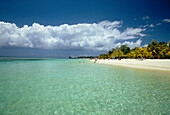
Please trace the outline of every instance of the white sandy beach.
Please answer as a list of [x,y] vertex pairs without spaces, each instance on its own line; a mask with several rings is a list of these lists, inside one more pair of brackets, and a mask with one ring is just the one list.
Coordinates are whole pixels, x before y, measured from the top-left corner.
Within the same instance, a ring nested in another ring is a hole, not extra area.
[[[141,61],[142,60],[136,59],[128,59],[114,60],[116,59],[110,60],[106,59],[104,60],[100,60],[98,59],[96,63],[106,64],[115,65],[130,67],[134,68],[149,69],[156,70],[160,70],[169,71],[170,73],[170,59],[145,59]],[[93,60],[92,60],[93,62],[95,61]]]

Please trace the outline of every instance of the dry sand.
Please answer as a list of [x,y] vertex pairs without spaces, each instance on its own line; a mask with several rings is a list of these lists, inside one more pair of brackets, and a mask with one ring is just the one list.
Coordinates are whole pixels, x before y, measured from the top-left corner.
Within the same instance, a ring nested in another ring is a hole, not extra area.
[[[170,59],[145,59],[141,61],[142,60],[136,59],[126,59],[116,60],[114,59],[110,60],[106,59],[104,60],[100,60],[98,59],[96,63],[106,64],[115,65],[130,67],[135,68],[147,69],[158,70],[169,71],[170,73]],[[92,60],[93,62],[95,61],[93,60]]]

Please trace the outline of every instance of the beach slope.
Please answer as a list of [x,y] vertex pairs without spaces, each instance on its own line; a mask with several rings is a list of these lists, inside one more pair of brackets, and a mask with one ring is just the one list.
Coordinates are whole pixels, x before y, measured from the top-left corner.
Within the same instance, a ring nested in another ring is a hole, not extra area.
[[[170,73],[170,59],[146,59],[142,60],[138,59],[128,59],[114,60],[110,60],[106,59],[104,60],[97,60],[96,64],[97,63],[105,64],[116,65],[129,67],[136,68],[147,69],[158,70],[169,71]],[[93,59],[92,61],[94,61]]]

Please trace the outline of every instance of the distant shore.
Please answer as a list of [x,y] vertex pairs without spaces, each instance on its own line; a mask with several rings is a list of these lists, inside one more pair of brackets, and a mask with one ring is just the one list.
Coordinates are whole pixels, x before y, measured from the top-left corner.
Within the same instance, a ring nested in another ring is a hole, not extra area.
[[[157,70],[161,70],[170,72],[170,59],[145,59],[141,60],[137,59],[128,59],[114,60],[116,59],[108,60],[109,59],[101,60],[103,59],[99,60],[99,59],[95,62],[97,63],[104,64],[115,65],[129,67],[135,68],[146,69]],[[96,60],[92,60],[93,62]]]

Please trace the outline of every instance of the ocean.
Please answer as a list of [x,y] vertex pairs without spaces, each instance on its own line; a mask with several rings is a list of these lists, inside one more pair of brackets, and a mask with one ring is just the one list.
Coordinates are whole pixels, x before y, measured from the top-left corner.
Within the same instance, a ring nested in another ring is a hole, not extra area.
[[89,60],[67,59],[45,59],[23,58],[0,58],[0,114],[3,115],[68,115],[84,114],[85,115],[97,115],[101,114],[110,115],[114,115],[118,114],[125,115],[129,114],[140,115],[170,115],[170,78],[169,73],[158,71],[153,71],[137,69],[93,63]]

